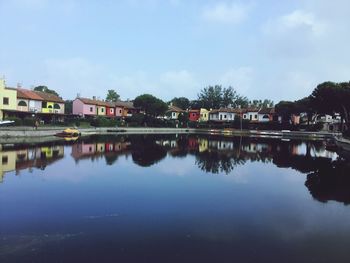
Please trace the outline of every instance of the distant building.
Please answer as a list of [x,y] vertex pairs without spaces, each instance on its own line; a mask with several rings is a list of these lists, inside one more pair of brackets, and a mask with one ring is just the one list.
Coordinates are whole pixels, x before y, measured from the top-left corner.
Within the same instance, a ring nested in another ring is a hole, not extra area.
[[189,113],[189,120],[195,122],[197,122],[199,120],[200,116],[200,110],[193,109],[195,110],[189,110],[188,115]]
[[3,120],[6,116],[6,111],[16,111],[17,109],[17,104],[16,106],[17,100],[17,93],[16,89],[6,87],[5,85],[5,81],[4,79],[0,79],[0,120]]

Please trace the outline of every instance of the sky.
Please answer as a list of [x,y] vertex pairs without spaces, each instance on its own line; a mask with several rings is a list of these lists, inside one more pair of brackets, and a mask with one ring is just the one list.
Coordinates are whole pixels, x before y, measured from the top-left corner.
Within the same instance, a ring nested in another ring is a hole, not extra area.
[[250,99],[295,100],[308,96],[317,85],[325,81],[350,81],[350,1],[346,0],[247,0],[243,1],[229,0],[225,1],[199,0],[46,0],[0,0],[0,77],[5,76],[7,86],[15,87],[19,82],[23,88],[32,88],[39,85],[45,85],[55,90],[65,99],[74,99],[78,94],[83,97],[96,96],[103,99],[110,88],[116,90],[122,99],[132,99],[141,94],[150,93],[166,101],[181,95],[195,100],[200,90],[206,86],[220,84],[226,87],[231,86]]

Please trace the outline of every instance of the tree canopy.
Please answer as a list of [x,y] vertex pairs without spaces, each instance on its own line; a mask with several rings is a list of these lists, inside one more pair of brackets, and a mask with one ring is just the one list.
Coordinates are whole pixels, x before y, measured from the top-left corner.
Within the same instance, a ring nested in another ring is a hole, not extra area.
[[59,97],[60,97],[58,93],[54,90],[49,89],[47,86],[41,85],[36,87],[35,86],[34,91],[38,91],[47,93],[55,95]]
[[156,117],[157,116],[164,115],[168,108],[168,106],[165,102],[160,99],[155,97],[155,96],[148,94],[144,94],[135,98],[134,102],[134,106],[140,108],[145,111],[146,114],[149,115]]
[[111,102],[115,102],[119,100],[120,96],[115,90],[108,90],[106,98],[106,101]]
[[184,97],[177,97],[173,98],[170,102],[171,103],[175,106],[180,108],[184,110],[188,109],[190,106],[190,102],[188,98]]
[[238,102],[243,104],[244,103],[246,98],[239,95],[235,89],[231,87],[226,88],[222,88],[222,86],[220,85],[216,85],[214,86],[209,86],[202,89],[198,95],[198,101],[202,102],[202,107],[209,109],[211,108],[215,109],[216,108],[233,106],[232,107],[238,106],[237,104]]

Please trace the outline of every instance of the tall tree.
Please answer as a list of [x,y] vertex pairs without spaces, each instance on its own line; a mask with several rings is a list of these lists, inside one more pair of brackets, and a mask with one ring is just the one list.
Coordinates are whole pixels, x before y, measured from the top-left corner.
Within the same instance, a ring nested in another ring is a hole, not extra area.
[[144,94],[135,98],[134,102],[134,106],[143,109],[147,115],[149,115],[155,117],[162,115],[164,115],[167,109],[168,109],[168,105],[163,101],[161,99],[157,98],[152,95],[148,94]]
[[115,90],[108,90],[106,98],[106,101],[111,102],[115,102],[119,100],[120,96]]
[[170,102],[171,103],[175,106],[180,108],[184,110],[188,109],[190,106],[190,102],[188,98],[184,97],[177,97],[173,98]]
[[47,86],[41,85],[36,87],[35,86],[34,91],[38,91],[47,93],[55,95],[59,97],[59,94],[54,90],[49,89]]
[[210,108],[214,108],[212,109],[223,107],[234,106],[236,101],[240,97],[237,93],[235,89],[231,87],[226,88],[222,88],[222,86],[220,85],[217,85],[213,86],[209,86],[202,89],[198,95],[198,100],[202,102],[203,107],[208,109]]

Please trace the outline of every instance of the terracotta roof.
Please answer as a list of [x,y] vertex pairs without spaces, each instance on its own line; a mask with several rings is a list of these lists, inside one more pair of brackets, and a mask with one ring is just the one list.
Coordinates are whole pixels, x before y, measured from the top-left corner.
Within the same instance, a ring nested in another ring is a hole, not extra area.
[[170,107],[169,105],[168,112],[183,112],[185,111],[180,108],[173,105],[171,105]]
[[36,91],[32,91],[41,97],[43,99],[41,100],[53,102],[64,103],[64,101],[59,97],[53,94],[48,93],[44,92]]
[[260,110],[259,113],[260,114],[274,114],[275,113],[275,109],[273,108],[264,108]]
[[259,109],[255,108],[248,108],[244,110],[246,110],[246,112],[259,112]]
[[131,109],[135,109],[135,107],[133,103],[134,102],[128,101],[117,101],[116,103],[115,101],[115,106],[128,108]]
[[35,92],[34,91],[20,88],[18,88],[17,91],[17,98],[28,99],[32,100],[36,100],[43,101],[44,99]]
[[210,111],[210,114],[218,113],[219,112],[234,113],[240,113],[244,111],[242,109],[232,108],[219,108],[221,109],[217,109]]
[[94,99],[84,98],[80,98],[82,97],[78,98],[76,98],[80,100],[85,104],[95,105],[100,106],[109,106],[109,103],[108,103],[104,101]]
[[80,100],[85,104],[95,105],[99,106],[112,107],[123,107],[131,109],[132,109],[136,108],[134,107],[132,102],[127,102],[129,101],[123,102],[125,101],[110,102],[93,99],[85,98],[80,98],[76,98]]

